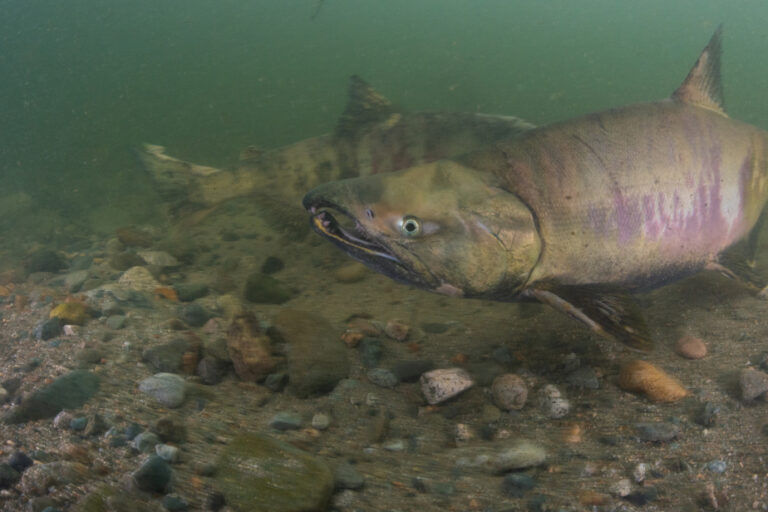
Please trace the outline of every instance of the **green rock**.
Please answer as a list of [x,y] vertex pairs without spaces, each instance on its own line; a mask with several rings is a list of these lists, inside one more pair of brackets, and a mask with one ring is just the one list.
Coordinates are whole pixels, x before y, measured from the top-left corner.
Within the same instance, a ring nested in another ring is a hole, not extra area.
[[310,512],[326,510],[335,485],[331,469],[320,459],[291,445],[262,434],[246,434],[237,437],[229,444],[217,461],[216,487],[222,492],[229,507],[236,512]]
[[8,412],[1,420],[7,424],[16,424],[54,416],[64,409],[77,409],[90,399],[97,392],[99,385],[99,377],[95,374],[85,370],[76,370],[62,376],[47,386],[36,391],[19,405]]
[[39,272],[57,272],[66,266],[66,261],[63,256],[56,252],[48,249],[40,249],[28,255],[24,262],[25,269],[28,273]]
[[182,283],[174,286],[176,292],[179,300],[183,302],[190,302],[207,295],[209,291],[207,284],[203,283]]
[[288,391],[300,398],[330,392],[340,380],[348,377],[349,371],[348,351],[345,344],[339,340],[340,333],[324,318],[314,313],[296,310],[284,309],[274,318],[272,334],[282,339],[287,345],[286,355],[289,377]]
[[294,295],[294,291],[278,280],[268,275],[260,273],[254,273],[246,281],[244,296],[250,302],[268,304],[281,304],[291,299]]

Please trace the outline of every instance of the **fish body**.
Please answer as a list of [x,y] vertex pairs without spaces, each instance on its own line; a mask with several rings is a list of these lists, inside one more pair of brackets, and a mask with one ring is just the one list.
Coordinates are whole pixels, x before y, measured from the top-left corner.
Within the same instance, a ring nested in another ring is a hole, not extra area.
[[530,276],[530,284],[546,279],[566,286],[610,282],[632,289],[653,287],[704,267],[728,247],[746,236],[755,224],[768,198],[768,176],[766,172],[766,132],[729,118],[719,113],[680,101],[666,100],[614,109],[533,130],[517,140],[499,145],[498,167],[486,169],[498,176],[505,188],[513,192],[535,213],[539,234],[545,242],[541,256]]
[[363,177],[324,185],[308,193],[304,200],[314,229],[357,259],[394,279],[448,295],[499,300],[534,300],[546,303],[578,320],[597,332],[641,350],[651,346],[646,324],[628,291],[652,288],[708,267],[741,279],[745,265],[730,268],[723,264],[723,256],[739,241],[746,240],[745,259],[752,259],[756,245],[756,229],[768,198],[767,133],[728,117],[723,109],[720,64],[721,32],[719,28],[682,84],[667,100],[612,109],[542,127],[457,158],[420,165],[385,175]]
[[[168,156],[163,146],[146,144],[137,155],[154,180],[157,190],[173,212],[194,208],[206,208],[234,198],[252,195],[271,203],[284,215],[295,210],[296,200],[304,195],[307,189],[327,182],[345,178],[390,172],[423,163],[467,153],[491,143],[509,139],[530,129],[532,125],[512,116],[492,115],[468,112],[409,112],[399,109],[359,77],[351,76],[347,104],[333,133],[313,137],[268,151],[252,147],[244,151],[236,169],[221,169],[196,164]],[[304,216],[298,209],[302,226],[306,226]]]

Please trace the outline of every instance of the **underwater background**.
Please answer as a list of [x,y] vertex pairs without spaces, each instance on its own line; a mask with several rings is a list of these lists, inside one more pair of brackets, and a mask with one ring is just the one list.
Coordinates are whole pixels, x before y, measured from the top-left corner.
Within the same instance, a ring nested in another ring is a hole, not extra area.
[[[100,0],[34,1],[1,0],[0,9],[0,227],[49,238],[59,233],[62,223],[103,233],[133,221],[152,221],[158,199],[132,153],[142,141],[166,145],[170,154],[217,167],[235,163],[239,151],[250,144],[271,148],[330,131],[345,102],[348,76],[358,73],[399,106],[412,110],[462,110],[515,115],[538,125],[621,104],[653,100],[668,95],[682,79],[717,24],[725,23],[724,80],[730,116],[763,127],[768,127],[768,65],[766,61],[768,5],[759,1],[724,2],[686,1],[549,1],[545,2],[434,0],[217,1],[189,0],[106,2]],[[9,224],[14,212],[24,214]]]

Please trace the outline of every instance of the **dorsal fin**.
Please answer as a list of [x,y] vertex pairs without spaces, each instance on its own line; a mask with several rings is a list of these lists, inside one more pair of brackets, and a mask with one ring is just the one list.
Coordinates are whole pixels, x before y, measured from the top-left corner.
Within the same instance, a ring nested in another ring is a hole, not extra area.
[[704,49],[683,83],[672,94],[673,99],[711,110],[726,116],[725,112],[721,77],[722,27],[722,23],[717,29]]
[[341,115],[337,124],[336,131],[336,136],[352,136],[363,128],[385,120],[396,111],[389,100],[374,89],[370,85],[357,75],[351,75],[349,85],[348,100],[344,111]]

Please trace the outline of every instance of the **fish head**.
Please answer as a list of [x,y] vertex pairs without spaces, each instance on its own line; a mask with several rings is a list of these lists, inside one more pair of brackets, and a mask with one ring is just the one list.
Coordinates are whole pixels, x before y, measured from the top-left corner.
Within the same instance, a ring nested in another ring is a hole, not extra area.
[[309,192],[302,201],[310,215],[313,229],[366,266],[397,281],[448,295],[502,300],[513,298],[525,284],[539,257],[541,242],[532,212],[516,195],[502,188],[492,174],[478,171],[450,160],[443,160],[394,172],[350,179],[325,184]]

